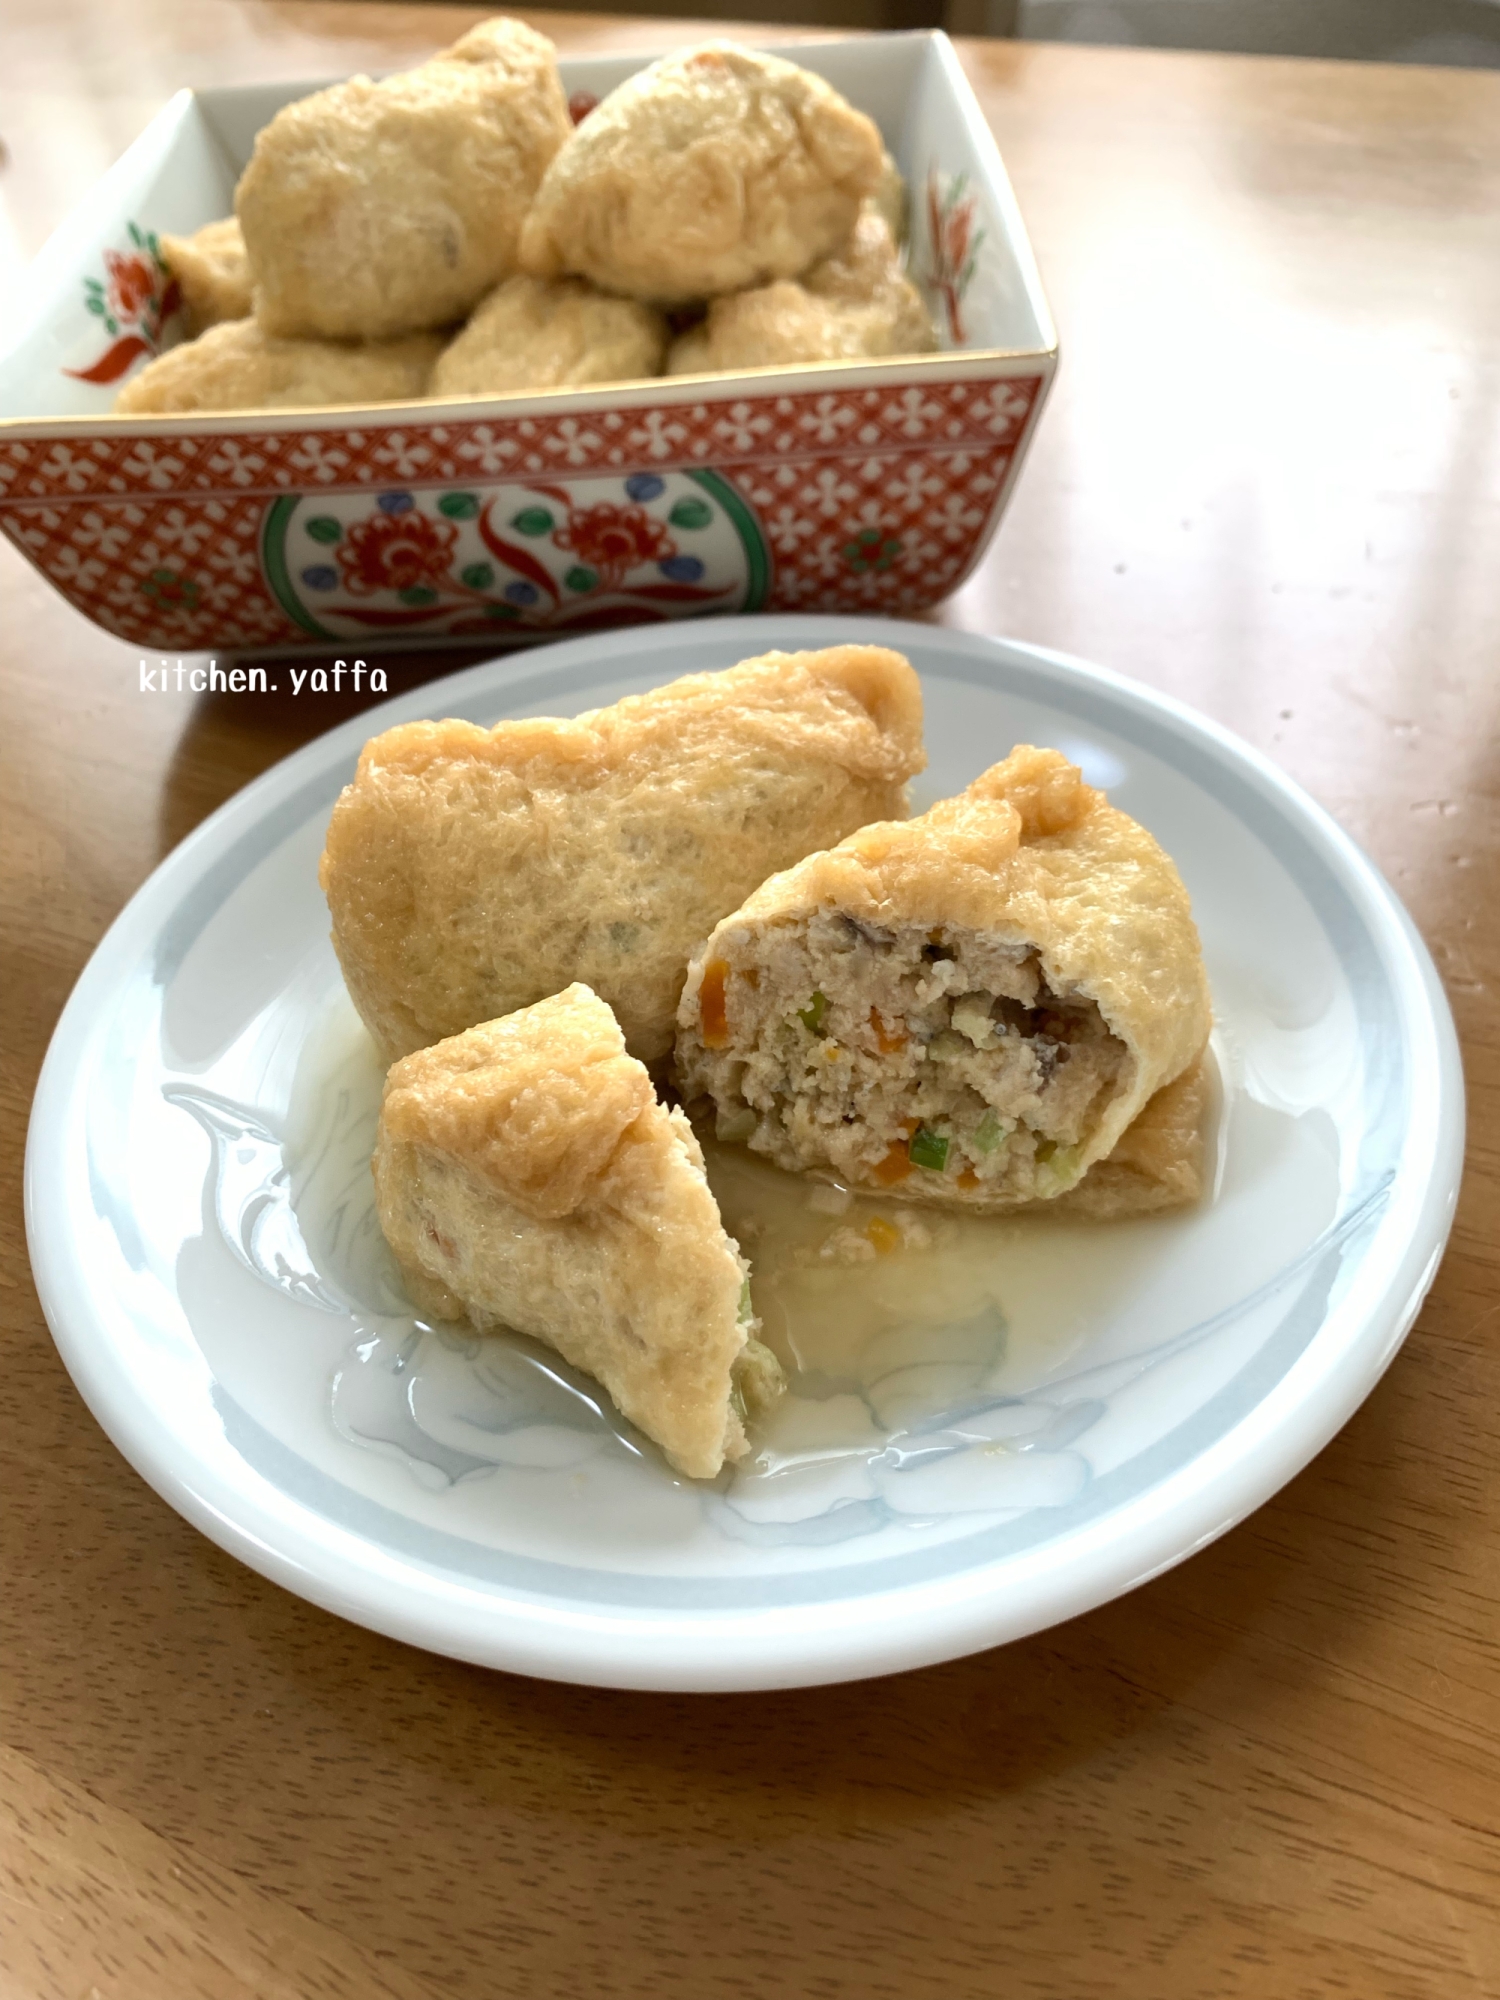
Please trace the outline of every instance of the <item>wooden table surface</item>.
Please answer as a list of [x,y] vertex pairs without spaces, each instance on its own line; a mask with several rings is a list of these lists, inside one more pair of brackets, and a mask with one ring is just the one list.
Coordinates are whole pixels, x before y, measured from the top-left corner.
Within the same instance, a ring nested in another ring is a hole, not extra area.
[[[54,1353],[26,1270],[19,1185],[28,1100],[56,1014],[102,930],[165,851],[237,786],[353,705],[138,695],[134,651],[85,623],[0,546],[4,1246],[0,1451],[0,1994],[7,2000],[296,2000],[355,1994],[539,2000],[827,2000],[1092,2000],[1468,2000],[1499,1993],[1500,1301],[1496,982],[1500,975],[1500,76],[974,42],[960,51],[1009,162],[1063,332],[1065,366],[1004,530],[946,620],[1073,649],[1191,702],[1277,759],[1367,846],[1406,898],[1446,977],[1466,1047],[1473,1142],[1459,1222],[1431,1299],[1398,1362],[1343,1434],[1273,1503],[1190,1562],[1119,1603],[1008,1649],[879,1683],[755,1697],[676,1698],[583,1691],[472,1670],[370,1635],[282,1593],[199,1537],[131,1473],[85,1412]],[[174,87],[347,70],[412,60],[474,17],[470,10],[265,0],[7,0],[0,57],[2,264],[14,271]],[[665,46],[695,24],[538,16],[565,49]]]

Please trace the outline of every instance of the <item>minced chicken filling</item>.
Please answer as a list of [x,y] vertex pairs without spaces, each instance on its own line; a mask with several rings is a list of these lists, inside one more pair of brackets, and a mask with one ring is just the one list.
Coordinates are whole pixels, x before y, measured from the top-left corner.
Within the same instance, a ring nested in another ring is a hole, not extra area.
[[829,910],[805,919],[727,934],[721,955],[706,965],[698,999],[703,1056],[693,1050],[691,1082],[715,1101],[717,1137],[747,1145],[788,1168],[824,1165],[850,1180],[920,1197],[923,1176],[941,1175],[961,1193],[1023,1197],[1055,1195],[1080,1174],[1079,1148],[1097,1102],[1115,1086],[1126,1054],[1090,999],[1052,992],[1026,944],[957,929],[889,930]]

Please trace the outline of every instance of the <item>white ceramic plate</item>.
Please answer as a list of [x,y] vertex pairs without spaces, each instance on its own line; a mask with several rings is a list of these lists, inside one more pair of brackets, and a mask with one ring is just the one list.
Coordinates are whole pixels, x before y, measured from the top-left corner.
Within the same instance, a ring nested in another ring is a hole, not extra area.
[[[1457,1196],[1463,1136],[1462,1081],[1451,1019],[1428,955],[1386,883],[1320,810],[1260,757],[1203,719],[1121,678],[1041,650],[912,625],[810,618],[728,620],[591,638],[462,672],[331,732],[246,788],[169,857],[108,932],[63,1012],[36,1096],[28,1152],[27,1217],[35,1278],[59,1348],[90,1408],[129,1461],[189,1520],[252,1567],[338,1613],[431,1649],[531,1674],[632,1687],[723,1690],[809,1683],[909,1668],[1024,1635],[1124,1592],[1217,1537],[1289,1479],[1351,1415],[1394,1354],[1434,1276]],[[1097,1227],[1025,1221],[865,1267],[828,1265],[817,1242],[842,1224],[796,1205],[811,1260],[767,1281],[766,1309],[792,1330],[802,1367],[755,1464],[704,1488],[675,1478],[583,1380],[525,1343],[463,1341],[412,1320],[377,1237],[366,1168],[380,1074],[341,988],[315,872],[327,815],[369,733],[415,716],[567,713],[760,651],[876,637],[904,649],[924,678],[931,759],[917,802],[953,792],[1019,740],[1058,745],[1164,841],[1191,889],[1215,994],[1222,1096],[1215,1198],[1188,1216]]]

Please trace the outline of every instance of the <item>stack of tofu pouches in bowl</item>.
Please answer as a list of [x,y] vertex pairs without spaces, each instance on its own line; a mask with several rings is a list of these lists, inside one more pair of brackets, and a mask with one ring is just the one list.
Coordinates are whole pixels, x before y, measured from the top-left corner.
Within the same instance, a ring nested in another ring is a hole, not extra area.
[[718,41],[661,58],[572,119],[552,44],[525,23],[503,16],[482,23],[414,69],[380,80],[360,76],[286,105],[260,132],[236,191],[236,214],[161,245],[184,301],[190,337],[125,382],[114,408],[127,415],[474,398],[750,368],[932,352],[939,345],[931,314],[902,261],[908,193],[873,121],[818,76],[780,57]]

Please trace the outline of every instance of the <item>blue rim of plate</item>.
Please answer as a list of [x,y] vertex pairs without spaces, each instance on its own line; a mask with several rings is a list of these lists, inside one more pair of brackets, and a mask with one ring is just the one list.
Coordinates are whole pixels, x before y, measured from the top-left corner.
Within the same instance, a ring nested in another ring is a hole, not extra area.
[[[1436,1272],[1456,1204],[1464,1135],[1462,1075],[1451,1015],[1428,953],[1389,885],[1327,815],[1259,753],[1189,709],[1116,674],[1041,648],[886,620],[809,617],[723,619],[563,643],[467,669],[351,719],[252,782],[168,855],[103,938],[60,1018],[37,1088],[27,1149],[26,1228],[39,1295],[63,1359],[94,1415],[138,1472],[192,1523],[247,1564],[313,1601],[395,1637],[480,1663],[563,1679],[622,1686],[719,1690],[813,1683],[911,1668],[1026,1634],[1121,1594],[1214,1539],[1288,1481],[1357,1409],[1401,1343]],[[662,680],[769,648],[874,640],[945,659],[922,673],[996,687],[1106,726],[1212,791],[1297,880],[1354,982],[1373,999],[1382,1053],[1378,1106],[1344,1211],[1298,1264],[1287,1312],[1240,1372],[1184,1424],[1062,1506],[908,1555],[806,1574],[713,1583],[589,1570],[508,1554],[426,1527],[351,1490],[266,1433],[216,1385],[210,1391],[229,1459],[186,1463],[141,1383],[131,1377],[68,1254],[69,1186],[77,1184],[79,1062],[104,1006],[146,956],[163,984],[226,895],[298,824],[331,804],[368,736],[397,722],[442,713],[487,718],[544,690],[550,701],[598,684],[601,661]]]

